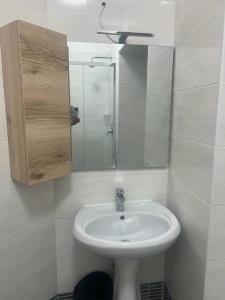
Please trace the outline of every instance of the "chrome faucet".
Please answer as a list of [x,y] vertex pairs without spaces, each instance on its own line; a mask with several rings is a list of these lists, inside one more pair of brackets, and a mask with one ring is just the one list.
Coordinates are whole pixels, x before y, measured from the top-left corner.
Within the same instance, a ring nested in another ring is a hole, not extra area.
[[125,210],[125,199],[126,201],[125,195],[124,197],[125,192],[123,188],[119,187],[120,188],[116,188],[115,196],[116,206],[116,210],[120,212],[124,212]]

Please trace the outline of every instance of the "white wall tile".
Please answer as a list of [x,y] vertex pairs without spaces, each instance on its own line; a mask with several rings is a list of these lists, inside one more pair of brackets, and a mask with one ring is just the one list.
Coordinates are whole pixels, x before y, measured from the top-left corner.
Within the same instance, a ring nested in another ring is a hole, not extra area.
[[[175,88],[174,119],[171,173],[172,179],[168,182],[169,193],[168,204],[170,209],[177,215],[182,227],[181,238],[168,252],[166,259],[166,280],[173,300],[201,300],[219,300],[224,298],[224,289],[218,276],[225,276],[208,261],[209,269],[206,265],[210,255],[214,259],[221,259],[222,255],[223,243],[222,219],[223,212],[212,212],[214,203],[224,203],[222,198],[223,192],[222,178],[223,174],[223,153],[215,150],[215,145],[223,144],[223,117],[224,113],[223,101],[218,102],[219,94],[222,99],[220,88],[222,52],[223,42],[224,12],[225,2],[220,0],[176,0],[175,33],[176,54],[174,84]],[[208,235],[210,226],[211,240]],[[220,122],[218,122],[218,111],[220,115]]]
[[165,54],[166,55],[165,51],[166,52],[170,52],[171,51],[171,47],[164,46],[164,47],[157,45],[159,46],[155,45],[157,46],[152,46],[148,48],[149,52],[148,50],[148,64],[150,64],[154,59],[158,58],[163,55]]
[[7,1],[1,0],[0,3],[0,26],[4,25],[14,20],[18,19],[42,26],[46,26],[46,0],[31,0],[33,1],[25,0],[11,0]]
[[181,229],[182,233],[190,242],[193,248],[202,257],[206,260],[207,252],[208,234],[209,222],[210,206],[208,205],[195,195],[182,184],[173,177],[169,176],[168,193],[168,206],[171,211],[176,215],[181,225]]
[[47,265],[42,266],[26,277],[22,278],[19,276],[18,280],[14,283],[9,286],[4,292],[5,294],[3,299],[6,300],[15,300],[13,299],[22,300],[36,300],[40,299],[43,300],[47,300],[51,299],[56,295],[57,285],[57,277],[56,262],[57,261],[53,260],[46,264]]
[[192,248],[192,244],[182,235],[177,242],[167,251],[166,260],[166,281],[168,285],[171,296],[173,300],[181,300],[185,299],[198,300],[203,299],[204,281],[204,275],[205,265],[204,261],[200,255]]
[[204,144],[195,143],[191,141],[179,138],[173,138],[172,155],[172,160],[171,164],[172,174],[176,179],[182,183],[187,187],[195,194],[209,204],[211,201],[212,178],[213,174],[213,159],[214,151],[213,147],[204,145]]
[[224,0],[188,0],[190,1],[176,0],[176,25],[175,30],[176,34],[175,36],[176,42],[182,41],[192,34],[198,31],[203,28],[209,23],[216,17],[222,15],[224,11]]
[[216,206],[212,208],[211,209],[210,227],[209,231],[208,250],[208,260],[225,260],[225,210],[225,206]]
[[225,187],[224,183],[225,173],[225,148],[223,147],[219,147],[215,149],[214,168],[214,176],[213,181],[214,179],[213,186],[213,204],[216,205],[225,205]]
[[86,172],[74,173],[69,177],[63,178],[56,181],[56,217],[63,218],[74,217],[77,211],[86,204],[101,203],[114,202],[114,192],[116,187],[121,186],[126,190],[126,197],[128,201],[132,200],[151,199],[166,205],[166,194],[165,196],[167,177],[167,171],[165,171],[165,175],[151,173],[148,175],[143,174],[142,171],[133,171],[121,172]]
[[54,220],[54,201],[53,188],[52,183],[47,183],[36,187],[28,188],[23,187],[20,185],[14,185],[15,188],[4,191],[0,193],[0,245],[4,240],[9,240],[24,234],[24,233],[33,231],[37,226]]
[[[80,1],[76,3],[77,1],[47,0],[47,24],[48,28],[67,34],[69,41],[90,42],[110,42],[105,36],[101,35],[97,35],[97,30],[100,29],[100,26],[98,18],[100,13],[101,5],[99,0],[85,1]],[[121,29],[121,7],[119,1],[109,1],[109,7],[106,8],[105,13],[103,21],[107,29],[116,28]],[[109,16],[111,21],[104,22],[105,18],[109,19]]]
[[105,273],[112,274],[112,260],[101,257],[93,254],[87,250],[82,248],[77,248],[74,256],[65,256],[57,258],[57,266],[58,288],[58,293],[65,293],[72,292],[77,282],[89,273],[97,270],[107,272]]
[[[224,82],[220,82],[220,93],[218,103],[217,118],[217,122],[216,141],[216,146],[219,147],[225,147],[225,134],[224,136],[225,128],[225,84]],[[224,56],[224,61],[225,59],[225,54]],[[225,71],[224,72],[225,74]]]
[[160,94],[156,95],[147,97],[146,108],[146,130],[154,132],[156,134],[163,134],[167,136],[171,135],[170,134],[170,122],[171,112],[170,114],[171,108],[171,94]]
[[55,243],[54,228],[54,224],[55,223],[51,222],[38,227],[33,232],[24,234],[24,236],[22,237],[15,238],[9,241],[0,244],[0,264],[1,268],[0,279],[0,289],[6,287],[11,284],[19,278],[27,276],[42,265],[43,265],[55,258]]
[[175,101],[174,126],[174,130],[173,134],[176,136],[185,138],[193,140],[197,142],[213,145],[215,144],[216,121],[217,117],[217,105],[219,92],[219,88],[218,84],[211,85],[187,90],[175,93]]
[[[19,300],[41,299],[46,300],[53,296],[56,292],[55,273],[55,237],[54,226],[52,222],[53,206],[53,193],[51,184],[41,185],[36,188],[23,188],[11,181],[10,174],[5,121],[0,121],[0,179],[1,183],[0,190],[0,221],[1,225],[0,236],[0,299],[9,300],[15,298]],[[75,211],[86,203],[104,202],[113,201],[114,188],[118,185],[123,185],[127,191],[127,199],[134,200],[141,198],[150,198],[166,205],[166,192],[167,176],[166,172],[154,171],[150,174],[143,171],[135,172],[116,172],[109,175],[103,174],[91,175],[87,173],[72,175],[73,182],[69,178],[62,180],[61,184],[57,181],[58,188],[57,203],[57,215],[61,217],[74,217]],[[95,32],[98,28],[99,0],[87,1],[87,7],[79,6],[75,7],[67,6],[69,0],[62,1],[42,0],[30,1],[26,0],[6,1],[1,0],[0,5],[0,26],[16,19],[20,19],[43,26],[62,32],[67,33],[70,40],[81,41],[108,41],[105,37],[97,36]],[[158,37],[153,41],[171,45],[173,41],[173,1],[166,6],[161,6],[155,1],[150,5],[142,2],[143,15],[148,9],[150,18],[145,13],[143,21],[137,19],[137,24],[132,24],[132,14],[136,13],[136,7],[131,2],[131,8],[123,24],[122,1],[108,1],[106,12],[103,19],[108,29],[132,28],[144,31],[154,29]],[[111,260],[107,260],[89,253],[86,255],[75,246],[75,254],[66,251],[63,247],[64,240],[59,240],[57,249],[63,256],[59,254],[58,269],[59,274],[58,279],[60,293],[72,291],[74,282],[84,274],[99,267],[110,272],[112,267]],[[162,261],[160,257],[155,267],[160,266],[158,278],[162,277]],[[64,238],[66,242],[73,244],[68,234]],[[70,225],[64,225],[58,230],[68,229]],[[3,113],[3,105],[1,101],[0,109]],[[0,86],[2,86],[2,80],[0,75]],[[159,17],[156,18],[156,10]],[[145,274],[149,273],[145,268]]]
[[[21,300],[40,299],[48,300],[56,294],[56,272],[55,249],[55,236],[53,212],[54,212],[54,199],[52,183],[43,184],[33,188],[27,188],[12,181],[10,173],[5,112],[2,71],[2,67],[0,67],[0,174],[0,236],[0,283],[1,299],[11,300],[16,298]],[[17,19],[22,20],[46,27],[46,0],[35,0],[33,1],[25,0],[7,1],[0,1],[0,26]]]
[[173,55],[172,50],[164,52],[161,56],[160,56],[154,59],[155,60],[150,60],[148,64],[148,90],[147,92],[148,96],[151,95],[155,95],[163,93],[170,94],[171,90],[172,82],[172,71]]
[[224,280],[225,276],[225,260],[221,260],[219,261],[212,261],[208,262],[206,270],[206,276],[205,289],[204,300],[224,300],[225,290]]
[[[134,1],[108,0],[106,8],[102,18],[104,27],[109,30],[125,30],[143,32],[153,32],[157,35],[154,39],[138,38],[130,38],[128,43],[141,44],[150,44],[173,45],[174,8],[174,1],[172,0],[166,2],[155,0],[150,2],[148,1],[142,0],[141,3]],[[101,1],[96,0],[90,1],[80,1],[76,3],[68,0],[47,0],[47,24],[49,28],[68,34],[68,40],[90,42],[110,42],[106,37],[96,34],[97,30],[101,28],[98,19],[100,12],[100,5]],[[136,11],[140,11],[140,18],[137,14]]]
[[77,242],[74,237],[73,232],[74,218],[70,218],[62,219],[57,218],[55,221],[56,231],[56,253],[57,257],[62,256],[74,256],[76,252],[76,247],[79,247]]
[[[150,32],[155,34],[157,36],[153,39],[148,39],[148,44],[171,45],[171,41],[173,41],[174,11],[175,7],[175,3],[173,0],[165,1],[151,0],[153,1],[138,0],[140,1],[132,0],[124,0],[123,11],[123,26],[124,30],[130,31],[143,32]],[[138,39],[131,38],[130,40],[138,42]]]
[[223,26],[223,17],[217,18],[210,24],[199,32],[195,34],[188,39],[182,44],[177,46],[176,50],[175,79],[175,90],[182,90],[190,88],[209,84],[218,82],[220,77],[221,62],[222,48]]
[[160,282],[164,280],[164,276],[165,258],[165,254],[163,253],[164,254],[155,255],[151,257],[149,257],[140,261],[140,281],[141,283],[154,282]]

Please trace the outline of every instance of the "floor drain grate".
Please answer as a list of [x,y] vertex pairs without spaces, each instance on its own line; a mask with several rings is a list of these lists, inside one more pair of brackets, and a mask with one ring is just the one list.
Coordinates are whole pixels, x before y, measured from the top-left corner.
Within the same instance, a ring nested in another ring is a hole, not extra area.
[[[145,283],[140,285],[141,299],[142,300],[172,300],[168,293],[167,289],[164,283],[162,282],[156,282],[152,283]],[[56,296],[50,300],[72,300],[74,299],[72,294],[70,293],[66,294],[63,294]]]

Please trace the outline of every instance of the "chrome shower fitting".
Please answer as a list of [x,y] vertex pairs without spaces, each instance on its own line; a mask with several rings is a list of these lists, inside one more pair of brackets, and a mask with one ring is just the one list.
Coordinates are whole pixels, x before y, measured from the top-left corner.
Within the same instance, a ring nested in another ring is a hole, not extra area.
[[127,40],[127,38],[131,36],[136,37],[143,37],[154,38],[155,36],[155,34],[151,33],[134,32],[118,31],[112,31],[102,30],[98,30],[97,33],[109,36],[111,35],[115,35],[119,36],[119,43],[122,44],[126,44]]

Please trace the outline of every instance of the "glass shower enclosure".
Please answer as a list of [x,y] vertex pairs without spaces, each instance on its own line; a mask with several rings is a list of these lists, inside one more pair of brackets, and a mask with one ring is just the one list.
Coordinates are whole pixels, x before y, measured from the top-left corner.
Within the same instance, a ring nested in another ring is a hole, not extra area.
[[73,169],[77,170],[108,169],[113,169],[116,165],[116,145],[115,140],[116,136],[115,119],[115,64],[111,62],[96,62],[93,60],[90,62],[70,62],[70,93],[71,105],[79,108],[79,114],[80,122],[71,128],[73,153],[72,158]]

